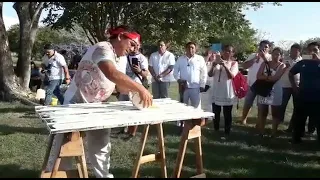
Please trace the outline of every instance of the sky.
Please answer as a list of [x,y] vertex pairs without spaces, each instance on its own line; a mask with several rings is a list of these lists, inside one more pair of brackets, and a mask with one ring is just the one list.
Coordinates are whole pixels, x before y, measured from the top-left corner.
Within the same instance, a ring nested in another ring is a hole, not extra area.
[[[282,6],[274,6],[270,4],[266,4],[263,8],[256,11],[252,9],[244,11],[247,19],[252,23],[251,26],[255,29],[257,29],[264,38],[274,41],[277,46],[282,41],[291,42],[300,42],[300,40],[306,40],[315,37],[320,36],[319,32],[320,24],[318,19],[318,15],[320,7],[320,2],[281,2]],[[3,9],[3,16],[6,28],[7,29],[12,25],[19,23],[19,21],[16,13],[12,6],[13,3],[9,2],[4,2]],[[44,11],[41,16],[42,20],[48,13]],[[311,27],[313,28],[306,28]]]

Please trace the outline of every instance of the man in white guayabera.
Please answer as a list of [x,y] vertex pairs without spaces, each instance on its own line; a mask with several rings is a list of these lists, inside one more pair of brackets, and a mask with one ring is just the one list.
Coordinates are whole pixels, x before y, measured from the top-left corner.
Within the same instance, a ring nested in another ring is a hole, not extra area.
[[206,64],[204,58],[196,53],[196,45],[193,41],[186,44],[186,54],[179,57],[174,67],[174,78],[178,81],[181,91],[183,95],[183,103],[188,104],[190,99],[191,105],[196,108],[201,108],[201,99],[200,92],[204,92],[205,87],[207,79],[207,69]]
[[54,95],[57,97],[60,104],[63,104],[64,100],[64,98],[60,90],[60,86],[65,78],[66,83],[69,84],[70,82],[70,77],[68,67],[64,57],[59,52],[55,51],[53,45],[49,44],[44,45],[45,55],[43,58],[42,63],[42,68],[43,68],[42,72],[45,73],[45,77],[44,84],[46,87],[46,94],[45,98],[44,105],[50,105],[52,100],[52,96]]
[[168,89],[170,84],[172,72],[175,62],[175,58],[173,54],[171,52],[167,51],[167,45],[163,40],[159,40],[161,41],[158,41],[159,49],[158,51],[151,54],[149,60],[149,71],[153,78],[152,79],[152,92],[154,99],[164,98],[168,98]]
[[[138,92],[144,107],[150,107],[152,104],[152,96],[145,87],[134,81],[129,77],[117,69],[121,69],[118,65],[119,56],[125,56],[131,47],[139,43],[140,35],[124,26],[120,26],[108,31],[110,42],[103,41],[96,44],[89,48],[79,64],[76,72],[69,87],[65,93],[65,97],[64,104],[85,103],[101,102],[109,98],[116,86],[119,93],[129,93],[129,91]],[[88,154],[87,155],[92,166],[94,174],[98,178],[111,178],[114,176],[109,172],[110,164],[110,153],[111,149],[110,138],[110,129],[104,129],[100,130],[92,130],[86,132]],[[53,144],[61,144],[63,136],[59,134],[55,136]],[[48,170],[52,170],[53,163],[55,158],[51,155],[47,166]],[[67,169],[70,167],[70,162],[66,161],[61,162],[62,168]],[[58,151],[57,146],[53,146],[51,151]]]

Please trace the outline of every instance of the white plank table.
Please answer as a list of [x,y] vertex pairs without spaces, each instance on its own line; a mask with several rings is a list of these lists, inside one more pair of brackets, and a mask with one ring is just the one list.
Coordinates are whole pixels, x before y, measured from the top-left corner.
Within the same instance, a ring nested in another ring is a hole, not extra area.
[[[69,177],[73,174],[65,171],[58,171],[61,158],[66,157],[81,157],[78,159],[78,169],[79,177],[88,177],[83,148],[83,132],[101,129],[123,127],[137,125],[145,125],[141,140],[141,146],[133,170],[132,177],[138,177],[138,172],[141,164],[153,161],[161,161],[162,176],[167,177],[164,145],[162,123],[166,122],[184,120],[189,120],[184,129],[181,140],[180,149],[177,160],[177,165],[175,169],[174,177],[179,177],[185,152],[186,144],[188,139],[196,139],[197,160],[198,174],[202,173],[201,141],[200,137],[201,135],[200,120],[204,118],[213,117],[213,113],[194,108],[170,99],[154,99],[153,107],[147,109],[139,110],[133,106],[131,102],[125,101],[106,103],[86,103],[55,106],[35,106],[36,113],[45,124],[50,134],[49,144],[44,163],[41,177]],[[54,168],[52,172],[44,172],[45,166],[47,162],[54,134],[64,134],[65,138],[64,142],[61,147],[59,158],[56,160]],[[144,148],[146,141],[150,125],[156,125],[158,133],[159,154],[143,155]]]

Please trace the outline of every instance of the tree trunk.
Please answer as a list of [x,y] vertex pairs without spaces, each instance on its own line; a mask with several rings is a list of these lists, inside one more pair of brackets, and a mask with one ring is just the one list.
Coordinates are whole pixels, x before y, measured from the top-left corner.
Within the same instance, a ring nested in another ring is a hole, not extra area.
[[3,2],[0,2],[0,54],[0,100],[3,100],[8,101],[12,100],[18,88],[18,86],[15,80],[15,76],[14,72],[12,59],[8,44],[9,44],[7,35],[4,23],[2,14],[4,13],[2,12],[3,6]]
[[30,77],[31,71],[30,64],[32,55],[32,51],[35,40],[38,27],[39,20],[43,7],[43,3],[39,3],[36,5],[37,2],[15,2],[14,7],[18,15],[19,19],[20,33],[20,37],[19,48],[20,50],[18,54],[18,60],[16,68],[16,74],[19,78],[21,87],[25,89],[29,88]]

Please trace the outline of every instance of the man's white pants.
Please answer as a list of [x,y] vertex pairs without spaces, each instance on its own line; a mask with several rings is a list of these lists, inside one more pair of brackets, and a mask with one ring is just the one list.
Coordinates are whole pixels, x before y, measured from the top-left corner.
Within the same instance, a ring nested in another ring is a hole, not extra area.
[[[196,108],[201,109],[201,104],[200,89],[198,88],[189,88],[185,89],[185,90],[183,94],[183,102],[188,105],[189,105],[189,101],[190,99],[190,103],[192,107]],[[177,121],[177,125],[180,126],[180,121]]]
[[[110,165],[110,154],[111,148],[110,137],[111,129],[103,129],[101,130],[92,130],[86,132],[87,148],[87,152],[86,156],[88,157],[94,172],[96,178],[111,178],[114,176],[109,173]],[[56,159],[58,154],[60,145],[61,145],[63,138],[63,134],[56,134],[54,138],[53,144],[51,150],[49,159],[46,170],[48,171],[52,171],[55,159]],[[61,162],[60,169],[67,170],[72,168],[71,160],[69,157],[68,159],[64,158]],[[52,155],[54,151],[57,155]]]

